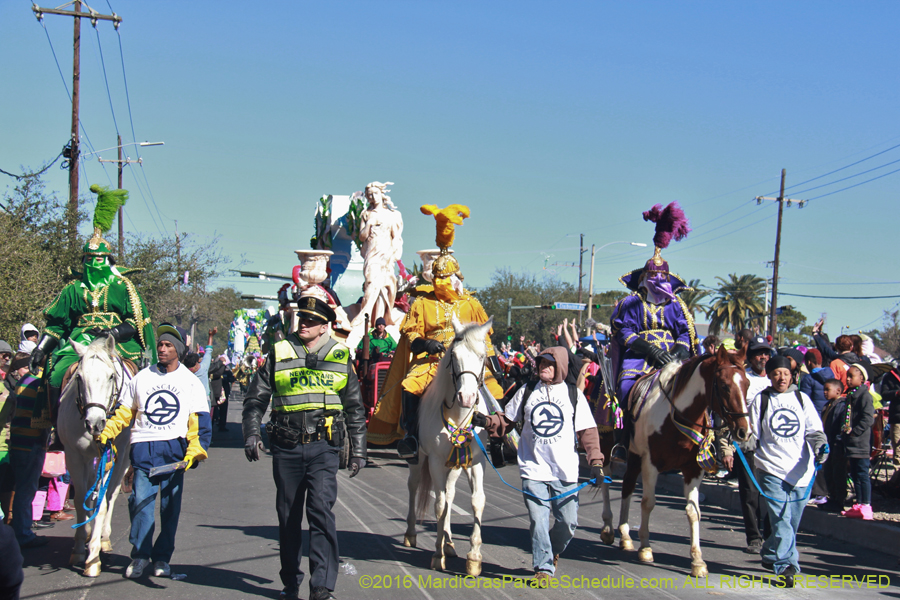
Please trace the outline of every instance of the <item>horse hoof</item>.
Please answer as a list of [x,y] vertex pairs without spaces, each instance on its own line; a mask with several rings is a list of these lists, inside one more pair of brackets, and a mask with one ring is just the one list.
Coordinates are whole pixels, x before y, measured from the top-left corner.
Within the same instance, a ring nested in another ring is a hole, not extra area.
[[621,539],[620,542],[620,549],[624,551],[634,551],[633,543],[631,539]]
[[404,535],[404,546],[414,548],[416,547],[417,535]]
[[101,552],[108,553],[112,552],[113,548],[111,542],[108,540],[102,540],[101,543]]
[[101,564],[99,559],[94,559],[96,560],[85,566],[84,573],[85,577],[99,577],[101,570]]
[[708,577],[708,571],[707,567],[705,563],[701,563],[699,564],[692,564],[691,576],[697,578],[703,578]]
[[70,554],[69,565],[72,566],[83,563],[85,560],[85,554],[81,553],[74,553]]
[[448,557],[456,557],[458,556],[456,552],[455,547],[453,543],[448,543],[444,545],[444,555]]
[[466,563],[466,571],[468,576],[476,577],[480,575],[482,570],[482,561],[473,559],[467,558]]
[[432,557],[431,564],[431,570],[439,570],[443,571],[446,567],[445,558],[442,556],[438,556],[436,555]]
[[650,563],[654,562],[652,550],[650,547],[646,547],[640,549],[638,553],[638,560],[641,562]]
[[602,543],[606,545],[612,545],[615,540],[615,535],[611,529],[605,529],[601,531],[600,538]]

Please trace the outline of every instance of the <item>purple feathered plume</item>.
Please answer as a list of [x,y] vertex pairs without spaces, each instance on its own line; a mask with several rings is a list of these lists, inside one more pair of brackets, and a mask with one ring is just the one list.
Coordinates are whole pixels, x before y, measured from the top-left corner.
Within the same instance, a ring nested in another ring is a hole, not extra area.
[[643,212],[643,220],[656,223],[656,232],[653,239],[655,246],[661,249],[666,249],[672,240],[679,241],[686,237],[691,230],[687,219],[682,209],[675,201],[663,208],[661,204],[656,204],[651,210]]

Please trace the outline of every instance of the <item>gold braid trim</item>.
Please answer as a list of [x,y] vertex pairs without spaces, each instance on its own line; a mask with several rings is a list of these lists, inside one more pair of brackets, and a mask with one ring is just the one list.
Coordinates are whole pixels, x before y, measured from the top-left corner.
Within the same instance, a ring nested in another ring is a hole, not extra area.
[[127,277],[119,276],[126,286],[130,303],[131,303],[134,314],[133,322],[135,323],[138,334],[141,347],[146,350],[147,346],[144,334],[144,327],[151,322],[149,315],[144,319],[141,300],[132,282]]
[[61,335],[48,329],[45,329],[43,333],[44,333],[58,340],[62,340]]
[[699,346],[699,343],[696,336],[695,326],[693,317],[684,300],[680,296],[676,296],[676,299],[683,311],[685,317],[688,324],[690,340],[691,340],[691,350],[692,354],[696,354]]

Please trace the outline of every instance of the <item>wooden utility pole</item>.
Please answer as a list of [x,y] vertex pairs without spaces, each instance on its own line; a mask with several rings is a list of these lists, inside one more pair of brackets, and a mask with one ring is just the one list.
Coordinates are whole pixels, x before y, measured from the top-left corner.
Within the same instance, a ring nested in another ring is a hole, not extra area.
[[116,29],[123,20],[117,14],[103,15],[89,8],[89,12],[81,12],[82,1],[74,0],[72,11],[57,9],[41,8],[36,5],[32,7],[37,19],[41,22],[44,14],[50,14],[74,17],[72,113],[71,126],[71,143],[68,159],[69,163],[69,201],[67,209],[67,214],[69,226],[69,243],[72,250],[77,250],[78,244],[78,230],[77,232],[79,202],[78,198],[79,178],[79,137],[78,132],[79,122],[80,76],[80,24],[82,18],[89,18],[95,27],[98,20],[108,20],[113,22]]
[[[583,245],[583,240],[584,236],[583,232],[580,236],[579,259],[579,267],[578,290],[578,297],[577,302],[580,303],[582,302],[582,292],[583,270],[583,256],[585,251]],[[578,317],[579,325],[581,321],[581,314],[579,311]]]
[[769,311],[768,332],[772,337],[774,342],[777,330],[777,289],[778,285],[781,235],[784,203],[789,207],[796,201],[801,209],[807,204],[807,200],[786,199],[784,196],[786,169],[782,169],[781,176],[780,192],[778,198],[762,197],[756,197],[757,204],[762,204],[763,200],[775,201],[778,202],[778,213],[775,252],[773,266],[772,293]]
[[592,316],[593,288],[594,269],[595,249],[595,245],[592,245],[591,250],[591,261],[589,281],[588,306],[588,313],[587,318],[591,320]]

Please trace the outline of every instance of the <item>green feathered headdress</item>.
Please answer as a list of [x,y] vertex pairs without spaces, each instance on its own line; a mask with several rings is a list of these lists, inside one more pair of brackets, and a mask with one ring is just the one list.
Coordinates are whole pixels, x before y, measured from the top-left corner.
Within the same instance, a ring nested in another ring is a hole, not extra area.
[[83,254],[87,256],[107,256],[111,254],[109,243],[101,235],[110,230],[118,209],[125,204],[128,198],[128,191],[123,189],[110,190],[105,187],[94,184],[89,189],[98,195],[93,220],[93,235],[83,249]]

